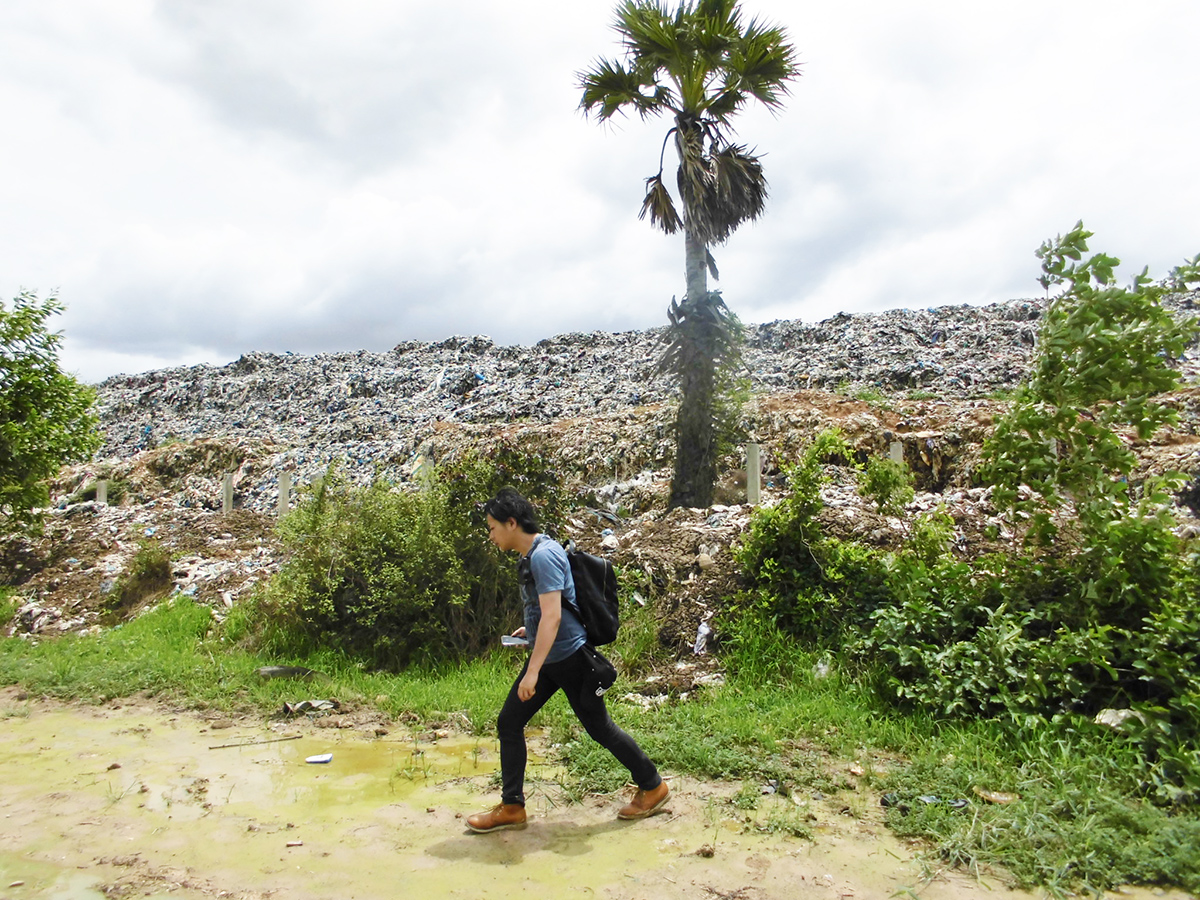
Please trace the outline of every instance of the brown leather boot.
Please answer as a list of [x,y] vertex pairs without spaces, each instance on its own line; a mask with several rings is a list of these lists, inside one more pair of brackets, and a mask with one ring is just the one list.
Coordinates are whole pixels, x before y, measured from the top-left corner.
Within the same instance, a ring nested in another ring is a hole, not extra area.
[[525,807],[520,804],[505,804],[501,803],[487,812],[476,814],[467,818],[466,822],[471,831],[478,833],[485,833],[512,828],[523,828],[526,824],[526,816]]
[[657,812],[666,802],[670,793],[669,788],[664,780],[656,788],[649,790],[638,789],[635,793],[632,801],[618,812],[618,819],[629,820],[645,818]]

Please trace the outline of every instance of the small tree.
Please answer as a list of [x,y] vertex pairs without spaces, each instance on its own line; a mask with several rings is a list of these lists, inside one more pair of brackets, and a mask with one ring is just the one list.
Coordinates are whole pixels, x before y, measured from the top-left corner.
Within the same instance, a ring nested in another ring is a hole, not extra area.
[[0,301],[0,525],[4,530],[33,521],[33,510],[48,503],[47,481],[64,463],[85,459],[103,443],[96,430],[97,420],[89,411],[95,396],[94,391],[60,369],[57,356],[62,334],[49,331],[46,324],[50,316],[61,313],[64,306],[54,295],[40,301],[34,293],[22,292],[8,308]]
[[[1065,285],[1064,291],[1050,302],[1042,325],[1035,369],[985,447],[984,479],[995,483],[994,504],[1017,513],[1029,522],[1029,537],[1047,543],[1057,532],[1052,513],[1066,500],[1071,500],[1084,531],[1094,531],[1129,513],[1135,500],[1127,481],[1137,460],[1117,429],[1128,427],[1143,441],[1176,417],[1175,410],[1153,398],[1179,385],[1179,373],[1173,363],[1197,335],[1195,318],[1178,321],[1160,303],[1163,294],[1200,280],[1200,267],[1194,259],[1175,269],[1165,284],[1153,284],[1144,269],[1127,289],[1116,286],[1114,270],[1120,261],[1101,252],[1084,259],[1091,235],[1080,221],[1071,232],[1042,244],[1036,255],[1043,261],[1040,282],[1046,290]],[[1018,492],[1022,484],[1032,490],[1026,497]]]

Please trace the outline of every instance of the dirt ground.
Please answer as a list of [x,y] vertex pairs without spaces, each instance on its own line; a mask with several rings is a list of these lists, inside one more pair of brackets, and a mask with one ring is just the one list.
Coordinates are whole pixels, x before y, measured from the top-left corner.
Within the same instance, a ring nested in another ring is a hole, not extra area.
[[[852,812],[813,802],[811,841],[764,829],[761,825],[796,800],[767,796],[754,825],[728,801],[738,786],[668,777],[674,793],[665,812],[641,823],[615,819],[622,795],[596,796],[570,803],[557,787],[554,768],[534,761],[531,769],[530,822],[526,828],[482,836],[468,833],[462,818],[495,802],[495,740],[443,733],[413,737],[400,727],[371,735],[293,721],[207,720],[145,704],[120,702],[102,709],[28,700],[11,688],[0,693],[0,752],[4,765],[0,803],[0,899],[55,898],[62,900],[145,897],[305,900],[309,898],[599,896],[616,900],[851,898],[870,900],[917,895],[934,900],[981,897],[1005,888],[1001,876],[979,879],[925,865],[882,827],[877,803],[868,798]],[[1130,889],[1121,896],[1185,899],[1183,893]],[[307,763],[309,756],[333,754],[327,764]]]

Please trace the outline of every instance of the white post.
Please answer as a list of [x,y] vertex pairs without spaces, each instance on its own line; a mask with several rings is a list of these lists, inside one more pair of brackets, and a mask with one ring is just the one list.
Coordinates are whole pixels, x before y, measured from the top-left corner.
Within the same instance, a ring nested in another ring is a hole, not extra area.
[[902,442],[896,441],[890,442],[889,451],[890,459],[898,463],[904,463],[904,446]]
[[752,442],[747,444],[747,502],[751,505],[756,505],[760,502],[761,474],[760,448],[757,443]]
[[291,470],[285,470],[280,473],[279,478],[278,516],[282,518],[289,512],[290,506],[290,498],[292,475]]
[[223,490],[222,511],[227,514],[231,512],[233,508],[233,473],[225,473],[223,481]]
[[105,479],[101,479],[96,482],[96,495],[95,499],[97,505],[107,506],[107,497],[108,481]]

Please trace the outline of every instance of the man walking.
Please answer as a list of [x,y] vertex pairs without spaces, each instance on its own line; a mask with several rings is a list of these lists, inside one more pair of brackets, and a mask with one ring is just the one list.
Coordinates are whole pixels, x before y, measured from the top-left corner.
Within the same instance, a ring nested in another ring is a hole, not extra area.
[[631,802],[617,813],[620,819],[640,819],[659,811],[668,799],[669,789],[654,765],[634,740],[611,720],[603,697],[584,689],[589,669],[580,651],[588,637],[579,616],[567,554],[557,542],[541,532],[533,504],[509,487],[484,504],[490,539],[501,551],[517,551],[525,625],[513,633],[530,641],[531,654],[512,687],[498,717],[497,726],[501,752],[502,802],[489,811],[470,816],[466,821],[471,831],[482,833],[523,826],[526,822],[523,787],[527,756],[524,727],[560,688],[588,734],[628,769],[638,788]]

